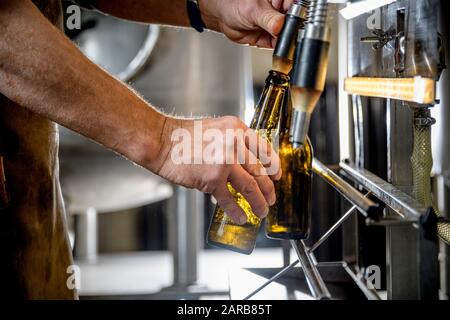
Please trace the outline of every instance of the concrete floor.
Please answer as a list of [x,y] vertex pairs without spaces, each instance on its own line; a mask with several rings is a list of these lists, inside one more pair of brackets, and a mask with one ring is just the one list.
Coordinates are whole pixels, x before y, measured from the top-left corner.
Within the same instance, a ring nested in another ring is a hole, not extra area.
[[[168,251],[151,251],[117,254],[100,255],[96,263],[89,263],[81,261],[75,261],[81,270],[81,288],[79,292],[81,297],[106,296],[150,295],[158,293],[162,289],[173,284],[172,257]],[[207,250],[200,253],[198,260],[198,285],[214,292],[224,292],[221,296],[210,296],[206,295],[202,298],[212,298],[216,297],[227,298],[229,290],[228,278],[230,270],[246,267],[282,267],[282,253],[280,248],[263,249],[256,249],[252,255],[248,256],[223,250]]]

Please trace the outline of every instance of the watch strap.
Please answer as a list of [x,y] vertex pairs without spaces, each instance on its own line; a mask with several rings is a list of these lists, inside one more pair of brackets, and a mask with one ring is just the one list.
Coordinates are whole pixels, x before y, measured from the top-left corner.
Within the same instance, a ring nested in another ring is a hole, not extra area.
[[201,15],[199,7],[198,0],[187,0],[187,11],[191,26],[197,31],[199,32],[203,32],[206,27],[201,17]]

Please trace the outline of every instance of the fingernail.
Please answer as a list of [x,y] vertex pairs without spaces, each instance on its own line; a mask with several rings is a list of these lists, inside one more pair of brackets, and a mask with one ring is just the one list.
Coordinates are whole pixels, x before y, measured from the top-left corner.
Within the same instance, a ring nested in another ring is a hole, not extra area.
[[247,222],[247,217],[245,215],[241,215],[239,218],[239,224],[243,225],[244,224]]
[[269,212],[269,208],[267,207],[266,207],[264,212],[262,216],[261,214],[261,218],[263,218],[267,216]]
[[270,206],[274,205],[276,201],[276,197],[275,194],[272,194],[270,198],[269,204]]

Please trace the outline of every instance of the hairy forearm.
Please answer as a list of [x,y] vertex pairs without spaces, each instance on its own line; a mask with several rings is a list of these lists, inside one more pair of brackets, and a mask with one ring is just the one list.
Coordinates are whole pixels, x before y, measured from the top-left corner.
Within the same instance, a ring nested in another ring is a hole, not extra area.
[[[186,0],[96,0],[96,7],[105,13],[113,15],[122,18],[141,22],[162,24],[186,27],[190,26],[186,6]],[[216,18],[207,14],[203,9],[206,0],[200,0],[199,5],[202,12],[202,18],[209,29],[216,30],[218,29]]]
[[0,66],[0,93],[24,107],[78,132],[124,155],[130,159],[151,169],[151,155],[156,155],[160,145],[159,141],[166,117],[156,111],[124,85],[92,63],[56,28],[52,26],[31,2],[27,0],[0,1]]

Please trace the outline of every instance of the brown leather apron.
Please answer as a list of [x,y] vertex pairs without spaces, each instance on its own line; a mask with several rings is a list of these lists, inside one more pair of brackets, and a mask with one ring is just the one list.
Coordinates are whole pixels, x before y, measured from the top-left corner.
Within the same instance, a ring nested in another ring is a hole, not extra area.
[[[0,211],[0,297],[11,299],[76,299],[76,292],[68,288],[66,283],[70,275],[66,269],[73,264],[67,233],[65,215],[58,177],[58,133],[56,125],[50,121],[33,113],[9,100],[0,93],[0,154],[3,158],[3,163],[7,190],[9,198],[8,205]],[[62,13],[60,0],[35,0],[34,2],[45,16],[55,25],[62,26]]]

